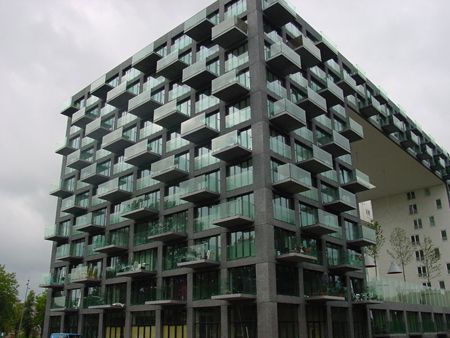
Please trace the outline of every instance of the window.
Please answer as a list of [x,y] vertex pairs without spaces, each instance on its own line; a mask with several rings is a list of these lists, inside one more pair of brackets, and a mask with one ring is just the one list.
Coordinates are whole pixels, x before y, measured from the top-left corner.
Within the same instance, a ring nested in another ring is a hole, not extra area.
[[430,196],[431,193],[429,188],[425,188],[424,190],[425,194],[425,196]]
[[441,236],[443,241],[447,241],[447,234],[446,230],[442,230],[441,232]]
[[415,252],[417,262],[418,261],[423,261],[424,259],[424,254],[423,250],[419,250]]
[[411,237],[411,241],[413,245],[418,245],[420,244],[420,240],[419,235],[412,235]]
[[439,285],[440,289],[445,289],[445,282],[443,281],[439,281]]
[[421,277],[426,277],[427,275],[427,270],[425,266],[420,266],[417,268],[418,274],[418,276]]
[[442,204],[441,199],[437,199],[436,202],[436,208],[439,209],[437,210],[442,209]]
[[422,285],[425,287],[431,287],[431,283],[427,282],[423,282]]
[[418,211],[417,206],[416,204],[412,204],[410,205],[409,206],[409,213],[410,215],[415,214],[417,214]]
[[435,226],[435,220],[434,216],[430,216],[429,219],[430,226]]
[[413,190],[412,192],[408,192],[407,195],[407,200],[411,200],[415,199],[415,193]]
[[440,258],[440,252],[439,248],[435,248],[434,251],[434,255],[439,258]]
[[447,273],[450,274],[450,263],[447,263],[446,265],[447,269]]
[[422,229],[422,221],[419,217],[418,219],[414,219],[414,229]]

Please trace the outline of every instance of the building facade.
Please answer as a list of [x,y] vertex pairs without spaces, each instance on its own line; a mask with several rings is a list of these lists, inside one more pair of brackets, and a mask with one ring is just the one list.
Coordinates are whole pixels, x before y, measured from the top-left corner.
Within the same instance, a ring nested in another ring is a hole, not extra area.
[[[360,220],[356,202],[404,188],[385,184],[364,156],[375,153],[374,139],[413,162],[418,172],[426,171],[431,180],[443,182],[448,156],[372,83],[283,1],[261,0],[218,1],[133,56],[73,96],[61,112],[68,117],[65,144],[56,152],[63,156],[60,184],[52,194],[58,197],[56,221],[46,232],[46,239],[54,242],[50,272],[41,285],[49,289],[44,336],[54,332],[79,332],[85,337],[222,337],[289,337],[365,337],[390,331],[443,333],[450,323],[446,292],[438,304],[435,296],[401,303],[401,296],[384,297],[378,284],[369,292],[365,276],[364,247],[374,243],[374,232]],[[431,151],[433,157],[418,161],[422,154]],[[414,179],[407,176],[405,184],[413,189]]]

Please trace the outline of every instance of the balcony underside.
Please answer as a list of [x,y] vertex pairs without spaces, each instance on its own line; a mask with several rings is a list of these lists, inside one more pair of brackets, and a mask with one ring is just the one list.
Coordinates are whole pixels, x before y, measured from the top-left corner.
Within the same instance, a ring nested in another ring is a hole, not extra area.
[[49,284],[43,283],[45,284],[38,284],[39,288],[49,289],[53,289],[57,290],[65,288],[64,287],[64,283],[60,284]]
[[132,107],[128,106],[129,107],[128,112],[131,114],[136,116],[140,118],[152,117],[153,115],[154,110],[160,107],[161,105],[162,104],[152,99],[148,99],[141,103]]
[[210,83],[218,76],[213,73],[208,70],[209,69],[204,69],[204,70],[192,75],[188,78],[186,78],[183,74],[183,83],[197,90],[200,90],[210,85]]
[[141,278],[152,277],[156,275],[156,271],[149,271],[142,269],[144,270],[130,271],[122,272],[118,272],[116,275],[116,277],[124,277],[137,278]]
[[361,134],[353,129],[349,128],[347,128],[340,132],[340,134],[347,138],[350,142],[355,142],[363,139],[364,137],[365,136]]
[[196,144],[201,143],[207,140],[209,140],[217,136],[220,133],[215,129],[211,128],[205,125],[204,125],[181,135],[182,138]]
[[336,50],[327,42],[322,40],[322,41],[317,42],[316,47],[318,47],[321,53],[321,55],[322,61],[326,61],[334,58],[337,54],[336,55]]
[[64,145],[56,150],[55,153],[63,156],[67,156],[77,150],[71,146],[67,145]]
[[186,303],[186,301],[182,300],[166,299],[168,300],[163,300],[147,301],[146,300],[145,305],[155,305],[166,306],[170,306],[185,305]]
[[183,239],[187,237],[187,235],[185,232],[181,232],[171,231],[170,232],[166,232],[154,235],[149,236],[148,239],[148,240],[153,241],[159,241],[163,242],[177,240]]
[[311,158],[307,160],[301,161],[297,163],[299,167],[304,169],[313,173],[320,173],[334,169],[330,166],[330,165],[326,163],[315,158]]
[[240,43],[241,42],[246,40],[247,36],[247,33],[235,26],[232,27],[217,34],[212,36],[212,41],[216,43],[225,49],[228,49]]
[[323,295],[319,295],[317,296],[305,296],[305,301],[310,302],[319,303],[323,303],[335,301],[345,301],[345,297],[339,296]]
[[356,180],[354,180],[343,184],[341,184],[342,188],[343,188],[353,193],[358,193],[364,191],[370,190],[371,188],[371,187],[365,184],[361,183]]
[[146,74],[150,74],[155,72],[156,71],[157,61],[161,59],[160,55],[154,52],[151,52],[151,53],[144,57],[138,61],[133,63],[133,68],[134,68]]
[[74,205],[66,208],[62,208],[61,211],[67,213],[71,214],[76,216],[84,214],[87,212],[87,208],[86,207],[76,206],[78,205]]
[[292,253],[288,253],[277,256],[277,260],[283,262],[295,263],[306,262],[315,262],[318,260],[317,257],[312,256],[304,253],[300,253],[294,252]]
[[88,124],[94,120],[95,118],[87,115],[83,115],[81,116],[75,120],[73,119],[71,124],[81,128],[85,128],[87,124]]
[[145,208],[140,208],[135,210],[124,213],[121,216],[125,218],[136,220],[149,218],[152,217],[158,216],[159,212],[155,209],[149,208],[143,207]]
[[349,154],[349,149],[343,147],[337,143],[333,141],[329,141],[331,142],[322,145],[321,148],[326,151],[335,156],[336,157],[347,154]]
[[356,209],[355,208],[355,206],[348,203],[342,200],[339,199],[328,203],[323,203],[326,208],[334,212],[339,213],[348,211]]
[[135,144],[134,141],[128,139],[123,137],[121,137],[109,143],[103,145],[103,148],[114,153],[118,153],[123,151],[124,149],[129,147]]
[[159,160],[160,160],[161,156],[160,154],[155,153],[148,151],[144,151],[144,152],[130,156],[125,155],[125,157],[124,161],[129,164],[139,167],[149,166],[150,164]]
[[220,262],[212,260],[204,259],[201,259],[193,261],[183,262],[177,264],[178,268],[188,268],[199,269],[206,268],[215,267],[220,265]]
[[304,126],[304,123],[292,114],[287,111],[277,114],[269,119],[271,120],[270,121],[281,129],[288,133],[298,129]]
[[321,62],[321,58],[318,58],[318,57],[303,46],[299,47],[294,50],[300,55],[303,67],[308,68],[313,67],[317,65]]
[[103,137],[111,132],[111,130],[100,126],[100,127],[94,129],[88,132],[86,132],[86,136],[87,136],[96,140],[101,140]]
[[97,234],[103,232],[104,232],[105,226],[103,225],[98,225],[93,223],[89,223],[89,224],[78,226],[76,226],[76,230],[83,232],[85,232],[91,234]]
[[279,190],[289,193],[294,194],[306,191],[312,188],[308,185],[295,179],[290,178],[286,178],[288,179],[281,180],[275,183],[273,183],[273,187]]
[[132,193],[129,191],[123,190],[118,188],[118,189],[113,190],[102,194],[98,196],[101,199],[106,200],[110,202],[117,202],[125,200],[131,198]]
[[312,100],[308,98],[307,98],[298,103],[298,105],[303,109],[304,109],[309,119],[310,118],[311,119],[326,113],[326,110],[321,106],[317,104]]
[[93,185],[98,185],[107,181],[111,178],[110,177],[99,173],[93,173],[93,174],[83,178],[81,181]]
[[186,63],[178,59],[172,63],[165,66],[164,67],[157,70],[157,74],[158,76],[162,76],[172,81],[181,78],[183,70],[188,66]]
[[59,261],[70,262],[79,262],[83,260],[83,258],[82,256],[68,255],[67,256],[63,256],[55,259]]
[[255,300],[256,298],[256,296],[251,294],[241,293],[229,293],[231,294],[227,294],[212,296],[211,299],[214,300],[233,301],[246,301]]
[[266,15],[266,19],[273,25],[279,27],[283,26],[288,23],[295,20],[295,14],[290,11],[284,7],[282,3],[276,1],[269,5],[264,9],[264,14]]
[[128,101],[134,97],[136,95],[126,90],[121,93],[113,97],[108,100],[108,104],[109,104],[115,107],[123,110],[127,110],[128,106]]
[[209,19],[205,18],[199,22],[195,25],[187,29],[185,29],[185,34],[193,39],[197,41],[202,41],[210,37],[211,35],[211,30],[214,25]]
[[329,89],[330,88],[326,88],[319,92],[319,94],[324,98],[325,98],[328,107],[331,107],[338,104],[343,104],[344,102],[344,97],[335,93],[334,91]]
[[372,105],[367,105],[369,106],[361,107],[360,106],[360,110],[361,114],[367,117],[370,117],[379,114],[379,111]]
[[50,309],[51,312],[78,312],[78,308],[60,308],[58,309]]
[[100,278],[91,278],[85,277],[87,278],[78,279],[69,281],[72,283],[70,284],[84,284],[88,286],[90,285],[94,285],[102,283]]
[[337,273],[344,273],[361,270],[363,268],[355,266],[354,266],[350,264],[340,264],[342,265],[333,266],[329,266],[329,270],[334,272]]
[[218,198],[220,194],[217,192],[211,191],[207,189],[202,189],[204,190],[200,190],[186,194],[181,196],[181,199],[185,200],[189,202],[196,203],[208,200],[214,200]]
[[355,88],[346,80],[344,79],[340,81],[336,84],[343,90],[344,93],[344,96],[350,95],[355,93]]
[[389,122],[383,125],[382,126],[383,131],[389,134],[397,132],[401,132],[402,130],[401,128],[392,122]]
[[104,99],[107,97],[107,93],[114,88],[114,87],[107,83],[103,83],[103,84],[92,90],[91,89],[91,94],[96,97]]
[[59,188],[55,190],[50,192],[50,195],[53,196],[61,198],[63,198],[63,199],[72,195],[73,195],[73,191],[71,191],[67,189],[61,188]]
[[229,162],[238,159],[247,157],[251,154],[251,150],[247,148],[243,147],[239,145],[234,145],[215,151],[212,152],[212,156],[213,156],[217,158],[226,162]]
[[116,303],[114,304],[96,305],[91,306],[87,307],[90,309],[107,310],[121,310],[125,308],[125,306],[124,304]]
[[289,75],[290,74],[295,73],[301,70],[301,65],[294,62],[281,53],[277,55],[268,59],[266,63],[272,69],[277,73],[283,76]]
[[302,233],[311,234],[309,235],[318,236],[322,236],[331,234],[336,232],[337,231],[336,227],[333,227],[325,225],[320,223],[310,225],[301,227]]
[[188,172],[185,171],[177,168],[170,168],[165,171],[163,171],[156,173],[152,175],[152,179],[158,180],[158,181],[166,183],[172,181],[178,180],[183,178],[187,176]]
[[367,246],[371,246],[376,244],[376,242],[369,239],[363,238],[357,238],[359,239],[349,240],[347,241],[349,245],[352,245],[360,247]]
[[91,160],[87,160],[79,159],[67,165],[67,167],[78,170],[80,170],[92,164]]
[[222,218],[217,219],[213,221],[213,224],[230,229],[239,228],[245,226],[251,225],[253,223],[253,219],[249,217],[241,215],[235,215],[237,216],[233,216]]
[[97,247],[94,251],[98,253],[103,253],[108,255],[115,254],[125,251],[128,249],[127,247],[113,244],[102,247],[98,248]]
[[56,242],[62,244],[67,243],[69,238],[68,236],[56,234],[54,235],[45,236],[45,240]]
[[233,101],[248,94],[249,93],[249,89],[243,86],[239,83],[237,81],[225,86],[220,88],[214,89],[213,87],[212,95],[213,95],[223,101],[228,102]]
[[174,111],[159,117],[156,117],[153,122],[165,128],[170,128],[174,126],[178,125],[187,120],[191,117],[187,115],[177,110],[175,111]]

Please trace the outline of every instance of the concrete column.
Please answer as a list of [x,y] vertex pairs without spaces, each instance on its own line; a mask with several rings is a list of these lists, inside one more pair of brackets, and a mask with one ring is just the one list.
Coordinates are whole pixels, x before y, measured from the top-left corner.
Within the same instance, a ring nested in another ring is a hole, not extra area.
[[228,313],[228,306],[225,304],[220,307],[221,313],[221,338],[227,338],[229,337],[228,332],[229,332]]

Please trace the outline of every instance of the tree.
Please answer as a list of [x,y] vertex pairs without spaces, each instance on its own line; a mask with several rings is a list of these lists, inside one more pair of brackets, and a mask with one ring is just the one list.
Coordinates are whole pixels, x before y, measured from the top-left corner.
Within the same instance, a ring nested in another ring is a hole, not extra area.
[[391,250],[387,250],[388,254],[394,259],[397,264],[401,265],[403,274],[404,281],[406,281],[405,270],[405,266],[412,260],[414,251],[411,241],[407,236],[405,230],[396,226],[391,234],[390,239]]
[[23,332],[26,338],[29,338],[33,336],[34,327],[35,305],[35,293],[32,289],[28,295],[26,300],[25,300],[23,312],[22,327]]
[[375,264],[375,270],[376,276],[378,279],[377,262],[377,257],[379,256],[381,249],[385,243],[385,239],[381,225],[376,221],[371,221],[373,222],[369,223],[369,227],[375,230],[376,240],[374,245],[368,247],[367,249],[367,253],[371,256],[373,257]]
[[4,265],[0,265],[0,332],[5,332],[7,333],[14,329],[15,325],[16,318],[14,309],[19,300],[17,299],[18,291],[17,290],[18,286],[15,274],[7,272]]
[[422,265],[426,268],[426,273],[421,277],[426,279],[429,285],[431,285],[431,280],[436,277],[440,275],[441,264],[440,261],[440,256],[438,248],[434,246],[432,241],[430,237],[425,237],[423,242],[419,248],[423,251],[423,256]]
[[44,323],[45,311],[47,299],[47,294],[46,292],[42,292],[41,294],[36,297],[35,308],[34,327],[39,331],[40,335],[41,336],[42,336]]

